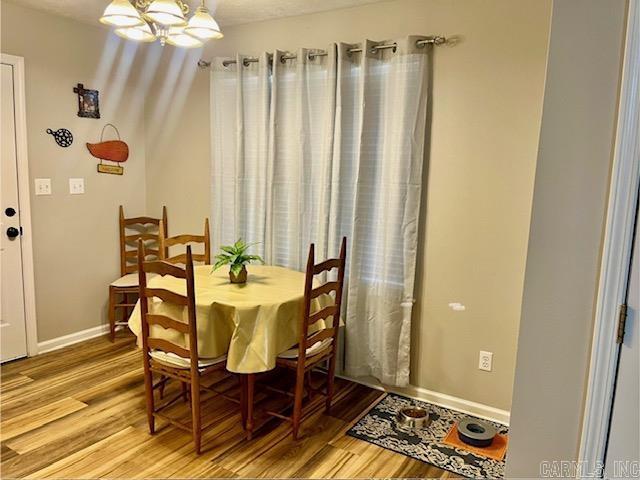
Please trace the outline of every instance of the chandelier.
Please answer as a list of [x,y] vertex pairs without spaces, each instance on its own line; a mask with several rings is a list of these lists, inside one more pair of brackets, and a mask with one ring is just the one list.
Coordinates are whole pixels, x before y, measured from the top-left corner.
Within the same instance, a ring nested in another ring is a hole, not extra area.
[[100,20],[101,23],[115,27],[115,33],[121,37],[139,42],[152,42],[158,39],[163,46],[167,43],[177,47],[192,48],[201,47],[206,41],[224,37],[218,25],[205,5],[205,0],[201,0],[201,3],[190,18],[186,18],[190,9],[185,0],[112,0],[105,10]]

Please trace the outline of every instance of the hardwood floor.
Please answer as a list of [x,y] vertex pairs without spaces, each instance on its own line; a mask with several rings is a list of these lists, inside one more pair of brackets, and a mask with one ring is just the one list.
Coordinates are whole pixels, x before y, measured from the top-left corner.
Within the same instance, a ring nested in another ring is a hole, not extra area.
[[[424,463],[347,436],[343,433],[382,393],[344,380],[337,381],[337,395],[331,415],[324,414],[320,397],[313,411],[303,422],[299,441],[292,441],[289,424],[274,420],[265,424],[249,443],[245,439],[236,405],[220,397],[211,398],[204,404],[203,425],[215,425],[203,435],[203,454],[194,454],[191,436],[160,421],[158,433],[152,436],[147,429],[143,390],[142,361],[132,338],[120,335],[115,344],[102,337],[39,356],[3,365],[1,369],[1,457],[0,472],[3,478],[45,478],[222,477],[302,477],[306,478],[393,477],[450,477],[454,475]],[[176,415],[189,414],[186,405],[178,403]]]

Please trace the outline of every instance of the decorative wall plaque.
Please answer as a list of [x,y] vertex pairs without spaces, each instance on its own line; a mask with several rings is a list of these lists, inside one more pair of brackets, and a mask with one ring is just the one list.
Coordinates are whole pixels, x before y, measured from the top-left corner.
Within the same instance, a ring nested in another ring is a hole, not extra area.
[[83,84],[78,83],[76,88],[75,86],[73,90],[78,96],[78,116],[88,118],[100,118],[99,105],[99,92],[96,90],[85,89]]
[[[129,154],[129,148],[126,142],[122,141],[118,130],[113,124],[107,123],[102,130],[99,143],[85,143],[91,155],[101,160],[96,169],[101,173],[123,175],[123,167],[119,165],[104,164],[102,160],[119,163],[127,161]],[[117,139],[111,140],[104,140],[104,135],[106,127],[111,127],[115,132]]]

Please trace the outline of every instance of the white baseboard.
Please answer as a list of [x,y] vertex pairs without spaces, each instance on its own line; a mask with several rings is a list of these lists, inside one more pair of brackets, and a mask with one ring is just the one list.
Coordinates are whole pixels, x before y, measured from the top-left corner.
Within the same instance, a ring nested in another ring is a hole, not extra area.
[[45,353],[60,349],[67,346],[90,339],[107,334],[109,331],[109,325],[106,324],[66,335],[41,342],[38,343],[38,354]]
[[[357,378],[340,375],[335,375],[341,378],[365,385],[374,389],[403,395],[457,411],[500,423],[505,425],[509,425],[510,412],[479,403],[414,386],[403,388],[391,387]],[[107,324],[98,326],[38,343],[38,354],[50,352],[83,341],[107,334],[110,330]]]
[[365,385],[372,388],[386,392],[395,393],[443,407],[463,413],[499,423],[508,426],[510,419],[510,412],[508,411],[464,399],[414,386],[409,386],[404,388],[396,387],[391,387],[377,383],[367,381],[360,378],[355,378],[342,375],[335,375],[341,378]]

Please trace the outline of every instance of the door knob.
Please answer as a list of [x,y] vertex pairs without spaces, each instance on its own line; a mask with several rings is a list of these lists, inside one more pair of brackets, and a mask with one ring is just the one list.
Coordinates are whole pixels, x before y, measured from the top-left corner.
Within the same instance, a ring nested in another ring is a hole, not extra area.
[[17,228],[13,227],[9,227],[6,231],[7,236],[11,239],[13,239],[20,235],[20,231]]

